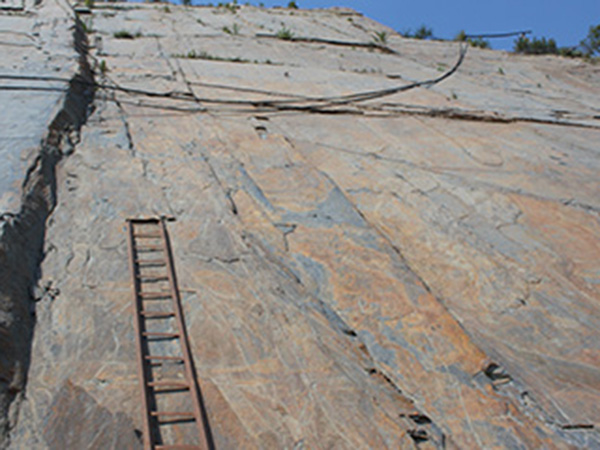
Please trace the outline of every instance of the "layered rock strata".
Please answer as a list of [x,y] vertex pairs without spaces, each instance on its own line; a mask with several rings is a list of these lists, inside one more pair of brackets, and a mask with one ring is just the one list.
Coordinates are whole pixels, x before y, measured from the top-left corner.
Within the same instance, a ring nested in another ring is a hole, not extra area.
[[[600,445],[597,431],[599,412],[599,176],[598,67],[581,61],[471,49],[457,72],[442,83],[365,101],[340,101],[338,96],[381,90],[439,77],[456,63],[457,43],[411,41],[352,11],[340,9],[312,11],[247,7],[179,7],[171,5],[103,4],[77,19],[66,4],[49,2],[28,12],[49,25],[69,56],[61,65],[67,85],[37,82],[60,91],[42,91],[58,105],[35,128],[43,140],[25,163],[10,146],[12,183],[3,187],[4,210],[14,214],[3,227],[3,350],[4,443],[12,448],[141,448],[141,418],[125,225],[125,218],[168,214],[176,219],[169,227],[197,372],[217,448],[592,448]],[[373,45],[373,33],[386,31],[387,43]],[[31,74],[33,60],[14,72]],[[88,55],[80,49],[86,39],[94,46]],[[21,127],[13,111],[1,115]],[[90,86],[97,84],[89,117]]]

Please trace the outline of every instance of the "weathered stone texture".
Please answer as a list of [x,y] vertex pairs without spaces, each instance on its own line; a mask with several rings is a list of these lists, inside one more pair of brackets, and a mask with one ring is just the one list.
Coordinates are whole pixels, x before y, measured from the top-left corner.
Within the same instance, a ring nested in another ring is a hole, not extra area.
[[[124,218],[165,214],[178,219],[169,226],[195,362],[217,448],[596,448],[600,398],[600,264],[599,183],[598,65],[554,57],[525,57],[471,48],[457,74],[436,86],[324,111],[281,111],[222,100],[285,100],[369,91],[436,77],[453,65],[458,53],[455,42],[413,42],[388,30],[390,52],[352,44],[369,42],[382,26],[349,10],[311,11],[241,7],[235,13],[223,8],[104,4],[85,17],[98,84],[182,95],[160,97],[100,88],[74,153],[60,162],[56,180],[58,205],[48,221],[40,285],[52,288],[38,303],[27,387],[10,440],[12,448],[140,448],[141,423]],[[261,35],[277,33],[284,26],[299,36],[336,42],[285,41]],[[128,31],[134,39],[117,39],[118,31]],[[192,51],[205,58],[182,58]],[[12,167],[14,180],[23,169]]]
[[35,317],[34,301],[55,291],[50,284],[37,285],[40,275],[40,264],[43,258],[46,221],[56,205],[56,166],[63,156],[71,151],[78,132],[87,115],[87,108],[93,97],[89,66],[84,56],[86,36],[67,4],[52,1],[25,12],[4,11],[0,18],[0,30],[5,41],[1,41],[3,67],[1,77],[0,102],[2,106],[0,148],[2,176],[0,186],[0,349],[0,447],[5,448],[8,431],[15,426],[18,416],[18,408],[26,387]]

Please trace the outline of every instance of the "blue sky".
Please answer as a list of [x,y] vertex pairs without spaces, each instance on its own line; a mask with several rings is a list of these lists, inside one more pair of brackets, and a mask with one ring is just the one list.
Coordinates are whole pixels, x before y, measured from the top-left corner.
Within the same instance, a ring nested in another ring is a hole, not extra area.
[[[471,34],[531,29],[535,36],[554,37],[559,46],[572,46],[578,44],[587,34],[590,25],[600,24],[600,0],[503,0],[499,1],[473,0],[457,0],[451,1],[429,0],[295,0],[300,8],[311,8],[337,6],[347,6],[357,10],[374,19],[399,31],[415,29],[424,24],[433,29],[435,37],[452,38],[462,29]],[[511,49],[513,38],[492,41],[493,48]],[[289,0],[262,0],[265,6],[286,6]],[[260,0],[250,0],[251,4],[257,5]],[[193,0],[194,4],[207,2]],[[247,0],[238,0],[240,4]]]

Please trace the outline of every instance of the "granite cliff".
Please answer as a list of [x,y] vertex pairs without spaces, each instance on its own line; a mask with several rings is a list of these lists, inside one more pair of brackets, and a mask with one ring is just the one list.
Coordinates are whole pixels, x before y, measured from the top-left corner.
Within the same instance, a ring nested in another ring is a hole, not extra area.
[[[101,3],[90,11],[59,0],[46,0],[0,11],[1,90],[0,271],[0,449],[141,448],[141,419],[125,218],[162,215],[175,217],[169,226],[191,345],[216,448],[600,448],[600,153],[600,65],[552,56],[525,56],[470,48],[462,60],[458,43],[412,41],[351,10],[264,9],[250,6],[188,7],[160,4]],[[376,32],[387,32],[385,42],[373,43]]]

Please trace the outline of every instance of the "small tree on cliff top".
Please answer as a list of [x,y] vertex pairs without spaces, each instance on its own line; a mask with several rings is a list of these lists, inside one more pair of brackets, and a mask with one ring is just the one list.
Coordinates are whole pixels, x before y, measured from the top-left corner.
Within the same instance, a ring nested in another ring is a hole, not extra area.
[[585,39],[581,41],[580,45],[584,53],[589,57],[596,55],[600,55],[600,24],[594,26],[590,26],[588,35]]

